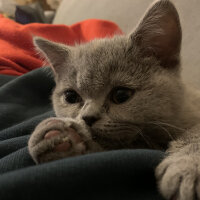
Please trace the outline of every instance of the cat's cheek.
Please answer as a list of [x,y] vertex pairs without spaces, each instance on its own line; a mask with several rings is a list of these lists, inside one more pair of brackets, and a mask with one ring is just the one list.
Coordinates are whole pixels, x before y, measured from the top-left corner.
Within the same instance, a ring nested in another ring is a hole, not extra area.
[[133,115],[131,111],[130,113],[130,109],[131,105],[123,106],[125,105],[121,106],[123,105],[117,105],[119,106],[111,107],[110,110],[108,114],[108,117],[113,121],[132,121],[133,119]]

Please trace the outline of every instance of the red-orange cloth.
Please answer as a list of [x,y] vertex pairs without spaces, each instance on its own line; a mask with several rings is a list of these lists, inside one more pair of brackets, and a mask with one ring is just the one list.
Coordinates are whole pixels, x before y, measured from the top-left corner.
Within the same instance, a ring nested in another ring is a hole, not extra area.
[[93,39],[98,38],[111,37],[116,34],[122,34],[122,32],[118,26],[112,22],[103,20],[91,19],[80,22],[70,26],[62,25],[43,24],[37,23],[33,23],[25,25],[22,25],[0,15],[0,74],[15,75],[21,75],[27,72],[42,66],[42,61],[37,54],[34,49],[32,41],[32,36],[40,36],[48,39],[54,41],[66,44],[71,45],[78,42],[79,43],[87,42]]

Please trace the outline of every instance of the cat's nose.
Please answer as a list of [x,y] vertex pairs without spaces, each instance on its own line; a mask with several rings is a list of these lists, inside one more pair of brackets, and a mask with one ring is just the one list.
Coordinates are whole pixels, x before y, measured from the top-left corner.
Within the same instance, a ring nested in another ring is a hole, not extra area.
[[82,118],[88,126],[92,126],[99,118],[98,118],[94,116],[83,116]]

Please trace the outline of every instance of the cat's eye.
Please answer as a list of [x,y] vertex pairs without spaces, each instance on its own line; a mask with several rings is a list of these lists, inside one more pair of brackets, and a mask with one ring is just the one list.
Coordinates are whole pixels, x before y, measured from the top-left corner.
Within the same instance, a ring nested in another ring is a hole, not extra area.
[[66,90],[64,93],[64,97],[65,101],[71,104],[78,103],[82,101],[82,99],[78,93],[76,91],[72,90]]
[[111,100],[116,104],[120,104],[125,102],[133,95],[135,91],[132,89],[127,88],[123,87],[116,87],[118,88],[114,88],[111,93]]

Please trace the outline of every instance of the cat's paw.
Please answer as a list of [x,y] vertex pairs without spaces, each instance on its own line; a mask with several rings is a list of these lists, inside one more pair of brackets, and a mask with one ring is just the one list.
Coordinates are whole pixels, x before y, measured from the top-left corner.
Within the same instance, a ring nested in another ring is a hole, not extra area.
[[159,187],[161,193],[166,199],[175,200],[195,200],[200,199],[200,156],[198,155],[177,155],[175,156],[170,156],[163,160],[159,165],[156,170],[156,177],[158,181]]
[[80,155],[85,153],[87,149],[85,142],[86,139],[90,137],[90,133],[83,124],[75,122],[73,119],[65,118],[50,118],[41,122],[35,129],[30,138],[28,143],[28,147],[30,154],[36,163],[39,163],[58,159],[71,156]]

